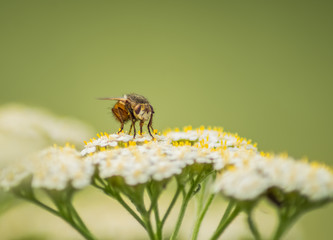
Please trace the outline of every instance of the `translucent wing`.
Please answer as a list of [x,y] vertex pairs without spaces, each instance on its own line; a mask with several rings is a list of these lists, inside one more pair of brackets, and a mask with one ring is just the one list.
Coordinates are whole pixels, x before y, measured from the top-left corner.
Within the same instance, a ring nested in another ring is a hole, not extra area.
[[96,98],[99,100],[110,100],[123,101],[127,101],[127,99],[122,97],[106,97],[102,98]]

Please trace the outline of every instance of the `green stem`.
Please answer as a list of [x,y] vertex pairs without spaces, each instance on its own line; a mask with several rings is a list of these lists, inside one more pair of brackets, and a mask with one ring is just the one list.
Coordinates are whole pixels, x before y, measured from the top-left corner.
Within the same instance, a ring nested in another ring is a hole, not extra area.
[[[103,179],[98,176],[94,179],[93,180],[92,184],[95,186],[99,186],[99,188],[106,188],[107,186],[107,185]],[[101,187],[97,184],[98,181],[99,185],[100,183],[102,187]],[[96,181],[97,179],[97,182]]]
[[164,224],[172,209],[176,202],[181,191],[181,187],[178,186],[175,194],[167,210],[164,215],[164,217],[163,217],[161,222],[161,226],[162,228]]
[[[89,231],[85,225],[84,225],[81,219],[78,222],[82,222],[81,224],[77,224],[77,223],[71,216],[70,218],[71,213],[72,212],[67,209],[67,211],[64,210],[65,206],[62,204],[58,202],[55,203],[58,209],[58,211],[52,208],[41,202],[32,195],[30,196],[25,196],[21,195],[20,197],[21,197],[38,206],[49,212],[54,215],[61,218],[69,224],[81,234],[85,239],[90,240],[95,240],[95,238]],[[75,215],[77,216],[75,219],[78,219],[79,217],[78,213],[75,210]],[[70,205],[70,208],[74,210],[73,206]]]
[[[195,189],[202,179],[201,178],[201,174],[199,174],[196,179],[192,183],[192,185],[187,193],[185,193],[185,195],[183,198],[182,206],[181,207],[176,224],[175,229],[172,235],[171,236],[170,240],[174,240],[177,239],[177,236],[181,225],[188,205],[189,201],[193,195]],[[185,191],[184,188],[183,191]]]
[[148,234],[150,239],[153,240],[157,239],[156,238],[151,224],[150,217],[148,212],[145,213],[147,214],[143,214],[143,220],[146,227],[145,228]]
[[160,218],[159,214],[159,210],[158,205],[156,202],[154,209],[155,219],[156,229],[157,239],[163,240],[161,239],[163,238],[162,231],[162,227]]
[[162,229],[161,222],[159,214],[158,201],[159,193],[155,191],[154,192],[150,185],[149,187],[148,185],[147,191],[151,202],[151,205],[148,212],[150,216],[151,211],[153,211],[154,212],[156,229],[156,235],[157,239],[162,239]]
[[204,202],[206,190],[206,183],[208,182],[204,182],[200,185],[202,185],[200,191],[198,198],[197,205],[197,216],[199,216],[202,210],[202,209]]
[[144,229],[146,229],[145,223],[142,220],[135,212],[122,198],[119,193],[115,193],[114,191],[109,191],[112,189],[105,189],[108,187],[102,182],[103,181],[99,179],[100,183],[102,183],[104,187],[102,187],[95,183],[92,183],[93,186],[101,190],[106,194],[111,197],[115,199],[131,214]]
[[252,218],[252,214],[250,211],[248,214],[248,219],[247,217],[248,224],[254,238],[254,239],[259,240],[261,240],[261,237],[259,232]]
[[67,222],[81,234],[85,239],[90,240],[95,240],[96,238],[86,229],[82,228],[82,227],[77,225],[76,222],[65,218],[62,218]]
[[41,202],[38,200],[34,198],[32,199],[24,198],[24,199],[29,201],[29,202],[33,203],[47,211],[56,216],[61,217],[61,215],[57,211]]
[[[106,194],[111,197],[117,200],[137,221],[146,231],[148,234],[150,239],[156,239],[155,236],[150,220],[150,212],[153,210],[154,206],[153,208],[154,203],[152,203],[151,207],[148,211],[146,210],[145,209],[143,205],[138,205],[136,206],[139,213],[140,213],[141,217],[130,207],[122,197],[119,192],[113,189],[112,188],[109,184],[105,184],[105,183],[102,179],[98,178],[97,177],[97,181],[103,186],[101,186],[95,182],[92,183],[93,186],[101,190]],[[128,197],[131,197],[126,194],[124,194]]]
[[235,202],[234,201],[230,201],[220,221],[217,228],[224,223],[229,216],[235,205]]
[[111,196],[114,197],[128,212],[137,220],[140,225],[146,229],[146,226],[144,222],[135,212],[122,198],[119,194],[116,194]]
[[229,216],[226,215],[227,211],[225,213],[220,222],[220,223],[217,228],[213,235],[210,239],[212,240],[216,240],[224,231],[234,219],[239,213],[240,212],[240,208],[237,206],[236,206],[233,211]]
[[76,223],[83,229],[90,234],[92,234],[89,231],[87,227],[74,207],[71,203],[68,204],[69,208],[69,212],[71,213],[73,220],[75,220]]
[[204,208],[201,212],[195,224],[192,237],[192,240],[196,240],[197,239],[201,224],[205,215],[215,196],[215,194],[211,194],[206,203]]
[[72,199],[74,191],[72,189],[68,189],[64,192],[61,192],[54,194],[48,191],[46,191],[49,196],[54,203],[57,207],[60,214],[63,219],[67,222],[74,228],[83,236],[87,239],[90,240],[94,240],[95,238],[88,229],[84,223],[76,210],[72,204]]
[[292,216],[288,216],[288,214],[280,214],[279,219],[279,224],[272,239],[274,240],[278,240],[281,239],[282,235],[287,231],[300,215],[300,212],[295,212]]
[[162,227],[160,218],[159,213],[159,211],[158,204],[156,203],[153,209],[155,217],[156,233],[157,239],[161,240],[163,238],[162,235]]
[[178,218],[176,224],[175,229],[170,239],[171,240],[177,239],[178,231],[179,233],[180,226],[184,217],[187,206],[190,199],[190,197],[191,193],[188,193],[183,199],[182,204]]
[[283,218],[285,217],[280,216],[279,219],[279,223],[275,233],[273,237],[273,240],[277,240],[281,238],[283,234],[284,233],[287,226],[287,220]]

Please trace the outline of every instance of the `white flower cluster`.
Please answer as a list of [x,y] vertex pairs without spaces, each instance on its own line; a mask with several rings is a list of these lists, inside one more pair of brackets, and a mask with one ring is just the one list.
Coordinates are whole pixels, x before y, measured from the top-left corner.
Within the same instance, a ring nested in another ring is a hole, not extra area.
[[119,176],[123,177],[126,183],[130,185],[134,185],[147,182],[151,179],[159,181],[169,178],[174,175],[181,173],[183,168],[194,163],[207,163],[211,164],[222,156],[217,152],[212,152],[207,149],[202,149],[189,146],[176,147],[166,143],[152,142],[139,146],[132,146],[125,148],[121,148],[104,151],[99,152],[87,157],[91,162],[98,165],[99,175],[103,178],[108,178],[114,176]]
[[258,152],[254,149],[239,148],[231,147],[233,148],[228,148],[222,151],[221,152],[221,161],[215,161],[214,164],[214,168],[215,170],[219,170],[223,169],[226,165],[229,165],[234,166],[239,168],[242,167],[247,164],[251,159],[252,162],[253,156],[257,156]]
[[94,172],[94,165],[85,159],[81,158],[80,154],[74,149],[70,147],[58,148],[60,147],[52,147],[42,151],[36,155],[29,158],[24,161],[20,161],[6,167],[0,172],[0,187],[6,190],[8,190],[20,184],[26,177],[31,176],[32,180],[31,185],[35,188],[41,188],[58,190],[62,190],[70,185],[75,188],[80,189],[90,184],[91,178]]
[[275,187],[286,193],[296,192],[312,201],[319,201],[333,198],[333,171],[326,166],[314,163],[309,163],[305,161],[295,160],[289,157],[277,156],[263,156],[257,153],[251,152],[244,152],[238,156],[239,158],[238,162],[242,161],[242,164],[226,168],[216,181],[214,187],[215,193],[220,191],[225,195],[240,200],[252,200],[256,199],[266,192],[270,187]]
[[[257,150],[256,146],[251,144],[251,142],[234,134],[224,132],[220,129],[212,130],[206,129],[202,128],[194,130],[178,131],[167,131],[164,135],[166,136],[155,135],[154,137],[156,142],[166,142],[170,144],[173,142],[187,142],[191,144],[200,147],[204,147],[210,149],[220,148],[222,147],[230,149],[234,149],[236,151],[241,148],[247,150],[251,149],[256,151]],[[87,142],[85,148],[81,153],[83,157],[84,156],[91,153],[98,152],[100,148],[110,149],[130,143],[143,144],[151,141],[152,140],[151,136],[147,134],[141,135],[137,135],[135,139],[133,136],[122,133],[118,134],[113,134],[101,133],[96,135],[99,137],[96,139],[94,138]]]
[[163,136],[156,135],[154,142],[149,135],[139,135],[134,139],[131,135],[122,134],[100,134],[97,139],[92,139],[80,153],[70,147],[60,148],[49,148],[43,151],[28,161],[19,162],[0,170],[0,187],[7,189],[17,186],[28,176],[32,176],[32,187],[62,190],[69,185],[75,188],[83,188],[89,184],[96,168],[101,178],[109,178],[115,176],[121,176],[127,185],[135,185],[145,183],[151,180],[160,181],[182,173],[185,167],[194,164],[208,164],[219,173],[213,187],[215,192],[221,192],[226,196],[240,200],[254,200],[265,194],[268,189],[274,187],[285,193],[296,192],[313,201],[317,201],[333,198],[333,174],[331,169],[322,165],[295,160],[289,157],[273,156],[259,153],[254,145],[247,140],[231,134],[226,134],[221,130],[189,129],[183,132],[176,131],[167,133]]
[[[151,136],[147,134],[141,135],[138,134],[134,139],[133,136],[124,133],[114,134],[101,133],[96,135],[98,136],[98,140],[94,138],[87,142],[85,148],[81,151],[81,155],[84,156],[88,154],[93,153],[97,151],[102,148],[103,149],[111,149],[117,147],[121,147],[126,146],[133,143],[137,144],[141,144],[149,142],[152,140]],[[165,142],[166,138],[162,136],[156,135],[155,140],[159,142]]]
[[249,144],[252,142],[242,138],[241,138],[236,134],[227,133],[220,129],[213,130],[211,129],[205,129],[202,127],[193,131],[190,127],[184,131],[171,131],[166,133],[167,138],[172,141],[183,141],[196,142],[202,146],[209,148],[216,148],[220,147],[233,148],[243,148],[256,150],[256,146]]
[[30,165],[28,161],[18,161],[1,169],[0,174],[0,188],[6,191],[10,190],[10,189],[15,187],[20,184],[23,180],[31,174],[32,173],[28,170],[30,169]]
[[[99,173],[102,178],[106,178],[114,176],[122,176],[127,184],[132,185],[146,182],[150,179],[161,180],[181,173],[184,167],[196,163],[204,163],[211,164],[218,170],[223,168],[227,162],[232,165],[233,161],[230,156],[236,155],[238,151],[244,150],[256,152],[256,147],[250,144],[250,142],[235,135],[224,133],[221,129],[211,130],[200,129],[192,130],[187,129],[183,132],[177,131],[168,131],[165,136],[155,135],[155,141],[151,142],[151,137],[148,135],[140,135],[133,139],[133,136],[127,135],[123,133],[109,135],[105,133],[98,134],[98,139],[92,139],[86,144],[85,148],[81,151],[81,155],[85,156],[93,162],[98,165]],[[220,153],[227,149],[231,153],[227,156]]]

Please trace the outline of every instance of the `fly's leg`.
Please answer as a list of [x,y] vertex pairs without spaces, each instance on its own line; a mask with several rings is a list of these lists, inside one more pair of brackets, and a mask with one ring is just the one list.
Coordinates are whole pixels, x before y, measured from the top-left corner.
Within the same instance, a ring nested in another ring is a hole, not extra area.
[[148,124],[147,127],[149,133],[153,140],[154,138],[150,130],[150,127],[154,133],[154,130],[152,126],[152,123],[153,113],[152,113]]
[[142,121],[140,121],[140,135],[144,134],[143,133],[142,126],[143,128],[144,122]]
[[132,123],[129,130],[129,136],[131,134],[132,128]]
[[133,138],[134,139],[136,135],[135,121],[133,117],[132,119],[132,123],[131,128],[133,126],[134,133]]

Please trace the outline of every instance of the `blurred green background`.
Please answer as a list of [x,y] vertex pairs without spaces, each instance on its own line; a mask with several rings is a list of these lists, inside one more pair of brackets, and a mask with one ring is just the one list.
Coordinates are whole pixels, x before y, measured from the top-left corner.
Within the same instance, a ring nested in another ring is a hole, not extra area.
[[[0,0],[0,77],[1,81],[0,103],[16,102],[46,108],[60,115],[75,117],[93,125],[98,131],[115,132],[119,126],[110,114],[112,102],[98,101],[96,97],[117,96],[134,91],[147,97],[156,110],[154,127],[160,130],[170,127],[181,127],[189,124],[196,127],[202,125],[223,126],[226,130],[254,140],[261,150],[287,153],[297,158],[307,156],[311,160],[317,160],[333,165],[331,139],[333,132],[332,95],[333,31],[333,3],[329,1],[83,1],[31,1]],[[300,221],[308,239],[333,239],[332,222],[333,207],[330,205],[307,215]]]

